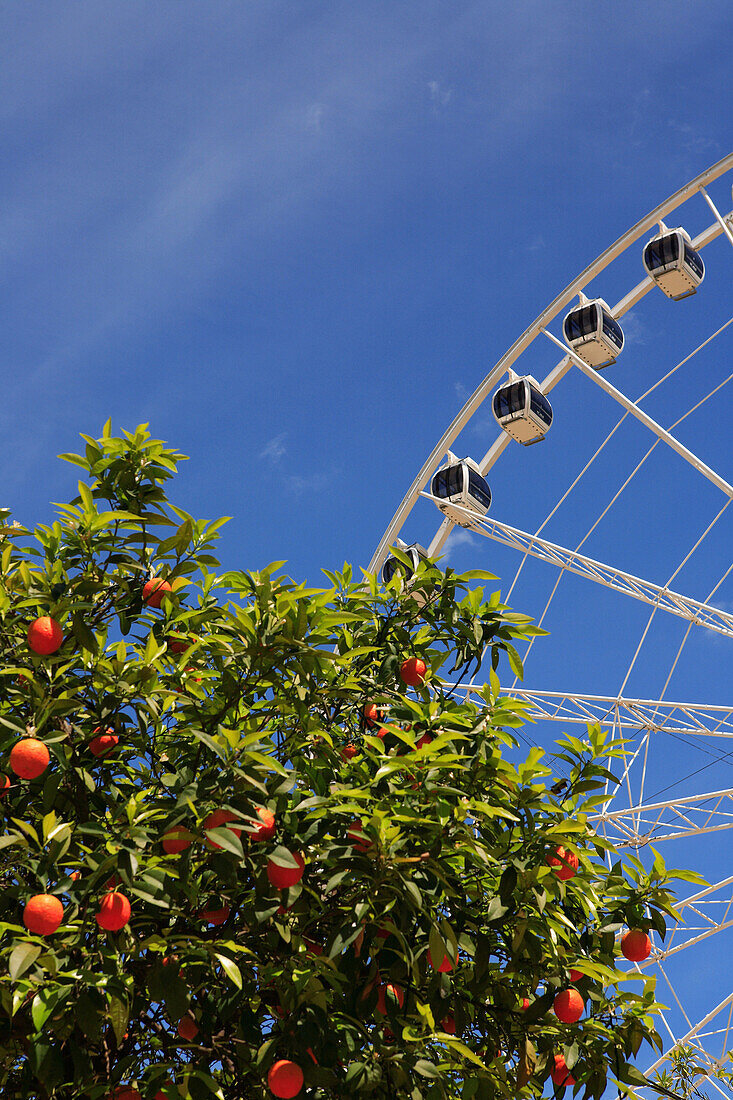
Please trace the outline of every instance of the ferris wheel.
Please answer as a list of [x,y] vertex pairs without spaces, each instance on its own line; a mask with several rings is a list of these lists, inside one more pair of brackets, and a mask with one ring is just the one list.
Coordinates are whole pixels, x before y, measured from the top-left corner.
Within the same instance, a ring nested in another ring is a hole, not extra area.
[[[705,1096],[730,1096],[733,1041],[733,817],[733,507],[733,211],[729,211],[732,153],[695,178],[640,220],[579,274],[528,327],[483,379],[431,451],[388,524],[369,566],[388,579],[397,564],[390,548],[397,545],[413,564],[459,546],[475,563],[501,576],[504,601],[531,615],[551,636],[530,641],[524,654],[525,678],[505,689],[528,705],[530,739],[550,747],[561,728],[598,722],[626,741],[618,785],[594,820],[596,830],[648,866],[657,850],[669,866],[697,869],[711,885],[687,889],[678,906],[682,918],[635,968],[657,974],[657,1000],[666,1006],[659,1025],[665,1053],[642,1069],[652,1077],[686,1051],[703,1071],[695,1086]],[[493,441],[478,461],[469,453],[493,436]],[[481,683],[459,685],[470,695]]]

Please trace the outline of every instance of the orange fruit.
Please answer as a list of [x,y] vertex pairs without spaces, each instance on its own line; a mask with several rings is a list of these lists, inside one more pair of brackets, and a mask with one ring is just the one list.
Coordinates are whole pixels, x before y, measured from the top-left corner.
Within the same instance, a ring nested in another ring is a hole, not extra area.
[[415,687],[420,686],[424,683],[427,669],[426,662],[416,657],[412,657],[404,660],[400,667],[400,677],[407,686]]
[[107,1100],[142,1100],[141,1095],[137,1089],[125,1086],[119,1086],[108,1096]]
[[186,1041],[191,1042],[195,1039],[199,1032],[198,1026],[193,1016],[189,1014],[180,1020],[177,1028],[179,1036]]
[[248,831],[249,838],[253,841],[261,841],[273,839],[277,829],[275,815],[269,808],[260,806],[256,808],[256,813],[262,824],[255,827],[252,831]]
[[568,1069],[563,1055],[559,1054],[554,1056],[554,1066],[551,1073],[551,1077],[555,1085],[560,1088],[571,1087],[575,1085],[576,1081],[572,1076]]
[[31,933],[44,936],[53,934],[61,924],[63,920],[64,910],[61,901],[56,896],[45,894],[39,894],[30,898],[25,906],[23,914],[23,922],[25,926]]
[[431,734],[426,732],[417,740],[415,747],[417,750],[432,742],[433,738]]
[[229,917],[231,909],[227,906],[217,909],[211,909],[203,910],[200,914],[201,918],[211,925],[217,926],[223,924]]
[[191,641],[181,639],[172,637],[166,638],[169,651],[176,655],[184,653],[192,645]]
[[3,797],[11,785],[10,781],[7,775],[0,773],[0,797]]
[[391,983],[379,984],[377,1004],[375,1010],[382,1014],[386,1014],[386,1001],[388,993],[392,1002],[396,1001],[400,1009],[404,1003],[404,993],[401,988]]
[[113,750],[118,743],[119,737],[115,735],[112,728],[107,728],[103,733],[100,726],[93,730],[94,735],[88,746],[91,753],[96,757],[104,756]]
[[179,1094],[176,1089],[174,1082],[169,1080],[156,1092],[154,1100],[177,1100]]
[[123,894],[116,891],[108,892],[101,900],[99,912],[96,916],[97,923],[103,929],[110,931],[119,931],[129,922],[131,915],[131,906],[127,897]]
[[[219,809],[208,815],[203,824],[204,831],[212,830],[223,826],[232,821],[238,820],[238,816],[230,811]],[[211,839],[207,838],[206,844],[211,848],[220,849],[222,846]],[[235,836],[240,837],[242,832],[242,828],[231,828],[231,831]]]
[[358,748],[354,743],[348,742],[341,751],[341,756],[344,761],[352,760],[358,753]]
[[569,977],[571,982],[575,983],[583,979],[585,975],[579,970],[573,968],[570,970]]
[[164,833],[162,840],[162,847],[167,854],[177,854],[189,848],[192,842],[188,835],[188,831],[183,825],[178,825],[170,828]]
[[271,884],[278,889],[285,889],[298,883],[302,877],[305,866],[305,862],[300,852],[291,853],[298,864],[297,868],[280,866],[270,858],[267,862],[267,876]]
[[281,1100],[291,1100],[297,1096],[302,1089],[304,1082],[303,1072],[297,1064],[289,1060],[281,1059],[274,1063],[268,1072],[267,1079],[268,1086],[273,1095]]
[[621,938],[621,950],[624,957],[630,961],[639,962],[645,960],[651,952],[652,947],[650,938],[643,930],[637,929],[631,929],[625,933]]
[[556,869],[555,873],[563,881],[573,878],[577,872],[579,865],[579,858],[576,854],[561,846],[558,846],[554,855],[549,856],[547,860],[548,864]]
[[372,846],[372,841],[366,837],[363,831],[362,825],[360,821],[356,820],[349,829],[347,833],[347,838],[355,849],[362,853],[366,853]]
[[441,1029],[445,1032],[452,1035],[456,1035],[456,1024],[454,1016],[451,1014],[447,1014],[440,1022]]
[[28,737],[18,740],[11,751],[9,759],[10,767],[16,775],[23,779],[35,779],[44,772],[50,760],[50,754],[48,748],[38,739]]
[[445,973],[452,971],[454,968],[449,956],[446,954],[441,961],[439,966],[435,967],[430,950],[428,950],[428,960],[431,966],[432,967],[438,970],[438,972]]
[[38,655],[47,656],[56,653],[62,644],[64,636],[60,624],[50,616],[41,616],[33,621],[28,628],[27,637],[29,648]]
[[556,1015],[561,1022],[571,1024],[577,1022],[580,1018],[584,1010],[584,1003],[583,999],[578,991],[574,989],[567,989],[558,994],[555,998],[553,1004],[553,1009]]
[[143,588],[143,601],[147,606],[155,608],[160,608],[164,597],[172,592],[172,587],[168,582],[160,578],[156,577],[147,581]]

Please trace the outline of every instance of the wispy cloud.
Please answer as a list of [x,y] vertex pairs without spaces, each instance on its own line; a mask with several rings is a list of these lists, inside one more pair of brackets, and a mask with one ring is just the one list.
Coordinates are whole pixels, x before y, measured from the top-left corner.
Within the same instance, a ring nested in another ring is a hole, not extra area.
[[270,439],[258,455],[261,460],[268,460],[275,464],[280,462],[286,452],[285,441],[287,434],[286,432],[282,432]]
[[453,97],[453,89],[444,87],[439,81],[432,80],[428,82],[428,86],[431,102],[436,107],[446,107]]
[[446,551],[452,551],[464,547],[477,545],[476,537],[470,530],[460,527],[455,527],[446,541],[445,546]]

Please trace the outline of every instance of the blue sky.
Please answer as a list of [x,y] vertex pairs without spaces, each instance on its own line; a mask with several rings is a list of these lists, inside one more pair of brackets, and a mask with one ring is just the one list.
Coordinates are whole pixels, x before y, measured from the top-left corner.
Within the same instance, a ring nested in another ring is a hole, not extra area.
[[[176,501],[198,516],[233,515],[221,545],[224,566],[252,568],[283,558],[294,576],[316,582],[321,567],[366,563],[399,500],[432,446],[481,378],[542,308],[595,256],[666,196],[731,150],[731,5],[725,0],[517,4],[436,2],[140,3],[31,3],[0,8],[0,331],[5,383],[0,417],[2,501],[28,524],[50,519],[49,502],[73,495],[76,474],[54,459],[111,418],[116,429],[142,423],[192,457],[177,482]],[[721,496],[660,447],[586,547],[589,554],[663,584],[721,505]],[[568,579],[547,621],[552,637],[534,648],[526,679],[532,688],[617,693],[646,622],[648,610],[580,580]],[[553,432],[540,448],[511,447],[492,475],[493,516],[535,530],[618,416],[587,380],[574,375],[556,390]],[[698,296],[676,306],[654,291],[626,322],[627,348],[611,376],[615,385],[635,397],[729,317],[733,250],[721,239],[705,253],[709,273]],[[549,539],[575,546],[649,444],[643,428],[627,424],[547,530]],[[696,632],[680,660],[667,697],[728,704],[731,667],[728,641]],[[649,400],[648,412],[669,424],[730,373],[733,327]],[[679,429],[683,441],[731,481],[730,395],[726,391]],[[626,693],[656,699],[685,629],[659,614],[639,657]],[[730,563],[731,520],[726,516],[674,584],[701,600]],[[517,564],[511,553],[473,536],[459,535],[447,551],[455,566],[493,568],[506,590]],[[555,578],[549,566],[528,567],[512,601],[539,615]],[[635,251],[606,273],[595,290],[613,302],[642,277]],[[460,451],[480,458],[496,435],[488,409],[463,434]],[[428,543],[437,520],[427,503],[416,510],[405,535]],[[689,781],[699,792],[728,786],[733,772],[728,763]],[[664,788],[678,759],[665,741],[656,766],[655,790]],[[557,359],[550,345],[534,349],[526,368],[541,377]],[[685,209],[685,223],[696,234],[712,219],[701,200]],[[710,952],[696,963],[710,983],[719,981]],[[729,185],[710,187],[715,202],[730,210]],[[716,851],[697,847],[694,858],[715,867]],[[733,609],[733,581],[715,598]],[[686,746],[685,775],[703,757]]]

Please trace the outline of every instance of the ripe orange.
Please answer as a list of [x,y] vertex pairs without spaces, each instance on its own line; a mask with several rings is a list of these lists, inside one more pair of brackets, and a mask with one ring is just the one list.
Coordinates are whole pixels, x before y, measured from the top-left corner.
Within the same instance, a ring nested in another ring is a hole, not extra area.
[[119,737],[115,735],[112,728],[107,728],[103,733],[100,727],[96,727],[93,731],[94,737],[89,743],[89,750],[96,758],[107,754],[115,748],[119,741]]
[[451,1014],[447,1014],[440,1022],[441,1029],[448,1034],[455,1035],[456,1031],[456,1025],[454,1016]]
[[177,1028],[179,1036],[186,1041],[191,1042],[195,1039],[199,1032],[198,1026],[193,1016],[189,1014],[180,1020]]
[[56,653],[62,644],[64,636],[60,624],[54,619],[49,616],[41,616],[33,621],[28,628],[27,637],[29,648],[38,655],[46,656]]
[[305,861],[300,853],[295,852],[291,853],[298,864],[297,868],[279,866],[272,858],[268,859],[266,868],[267,872],[267,876],[271,884],[278,889],[286,889],[298,883],[302,877],[305,866]]
[[561,846],[558,846],[554,855],[549,856],[547,860],[548,864],[556,869],[555,873],[563,881],[573,878],[577,872],[579,865],[579,858],[576,854]]
[[177,655],[185,652],[192,645],[191,641],[181,639],[168,636],[167,641],[168,648],[170,652]]
[[352,760],[358,753],[358,747],[352,742],[348,742],[341,751],[341,756],[344,761]]
[[372,841],[364,834],[361,822],[357,819],[351,826],[347,833],[347,838],[355,849],[362,853],[367,853],[372,846]]
[[162,847],[167,854],[176,854],[188,849],[191,845],[191,841],[187,829],[181,825],[170,827],[164,834],[162,840]]
[[299,1094],[304,1084],[304,1077],[303,1072],[297,1064],[289,1060],[281,1059],[274,1063],[268,1072],[267,1079],[268,1086],[273,1095],[281,1100],[291,1100]]
[[35,779],[44,772],[50,760],[50,752],[44,743],[37,739],[28,737],[18,740],[11,751],[9,759],[10,767],[16,775],[23,779]]
[[571,1087],[575,1085],[576,1081],[572,1076],[568,1069],[563,1055],[559,1054],[554,1056],[554,1068],[552,1069],[551,1076],[554,1084],[560,1088]]
[[571,982],[575,983],[583,979],[585,975],[580,971],[574,968],[570,970],[569,978]]
[[[438,972],[445,973],[452,971],[454,968],[449,956],[446,954],[437,968]],[[435,967],[430,950],[428,950],[428,960],[431,967],[435,968]]]
[[217,926],[223,924],[229,917],[231,909],[227,906],[217,909],[211,909],[203,910],[200,914],[201,918],[211,925]]
[[561,1022],[571,1024],[577,1022],[580,1018],[584,1010],[584,1000],[576,989],[572,988],[563,991],[556,996],[553,1003],[553,1009],[556,1015]]
[[380,707],[376,704],[372,702],[365,705],[363,712],[365,724],[370,727],[384,720],[386,713],[385,707]]
[[40,894],[30,898],[25,906],[23,914],[23,922],[28,930],[34,934],[45,936],[53,934],[63,922],[64,909],[60,899],[52,895]]
[[119,1086],[108,1096],[107,1100],[142,1100],[141,1095],[137,1089],[124,1086]]
[[390,1000],[393,1005],[395,1001],[400,1008],[404,1005],[404,993],[401,988],[391,983],[379,984],[377,1004],[375,1010],[382,1014],[386,1014],[386,1002],[387,994],[390,994]]
[[400,676],[404,683],[408,686],[414,687],[421,686],[424,682],[427,670],[426,662],[416,657],[412,657],[404,660],[400,667]]
[[[203,824],[204,831],[206,831],[221,827],[232,821],[238,820],[237,815],[230,811],[219,809],[208,815]],[[211,839],[207,837],[206,843],[210,848],[221,849],[222,846]],[[242,832],[242,828],[232,828],[231,831],[235,836],[240,837]]]
[[0,773],[0,797],[3,797],[11,785],[10,781],[7,775]]
[[637,929],[630,929],[621,938],[621,948],[623,956],[630,961],[639,962],[645,960],[651,952],[652,947],[650,938],[643,930]]
[[415,747],[417,750],[432,742],[433,738],[431,734],[426,732],[417,740]]
[[154,1100],[178,1100],[179,1095],[176,1089],[174,1082],[169,1080],[165,1082],[155,1095]]
[[101,899],[99,912],[96,916],[97,923],[103,929],[110,931],[119,931],[129,922],[131,915],[131,906],[127,897],[121,893],[113,891],[108,893]]
[[257,842],[272,839],[276,833],[277,827],[274,813],[266,807],[261,806],[256,808],[256,813],[262,823],[255,827],[252,831],[248,831],[249,840]]
[[172,592],[172,587],[168,582],[155,576],[146,582],[143,589],[143,601],[147,606],[155,608],[160,608],[164,597]]

